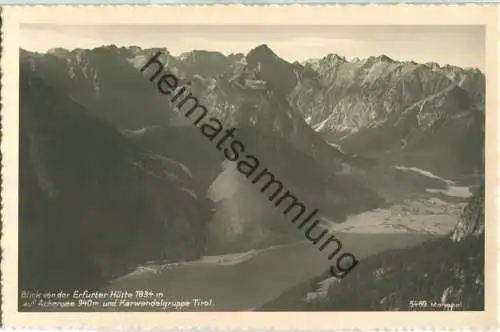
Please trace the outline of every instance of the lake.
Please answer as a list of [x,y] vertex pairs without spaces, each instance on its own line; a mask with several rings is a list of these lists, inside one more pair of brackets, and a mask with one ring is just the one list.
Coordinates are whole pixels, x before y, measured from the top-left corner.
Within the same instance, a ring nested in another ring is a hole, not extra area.
[[[113,290],[147,290],[164,293],[164,299],[180,301],[197,299],[209,302],[210,306],[192,307],[188,310],[214,310],[221,311],[252,310],[277,297],[288,288],[318,276],[328,269],[335,259],[330,262],[326,257],[329,253],[326,248],[324,253],[319,252],[316,246],[306,240],[297,243],[275,246],[260,250],[253,250],[245,253],[206,257],[197,261],[142,267],[127,275],[113,281],[106,289]],[[413,246],[436,237],[432,235],[413,233],[362,234],[352,233],[339,233],[335,236],[343,242],[343,252],[352,252],[363,265],[363,258],[385,250]]]

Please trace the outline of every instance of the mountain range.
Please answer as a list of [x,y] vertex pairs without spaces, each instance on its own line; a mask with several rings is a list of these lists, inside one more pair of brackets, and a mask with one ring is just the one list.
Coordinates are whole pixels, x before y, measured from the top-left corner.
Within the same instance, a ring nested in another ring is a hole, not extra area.
[[[322,59],[291,63],[281,59],[267,45],[260,45],[246,55],[240,54],[225,56],[219,52],[194,51],[175,57],[165,49],[141,49],[137,47],[120,48],[110,46],[87,50],[77,49],[73,50],[53,49],[44,55],[22,51],[21,58],[29,68],[52,83],[55,87],[81,101],[92,113],[124,128],[135,129],[175,122],[168,104],[148,86],[135,68],[142,66],[155,51],[162,50],[165,66],[178,76],[192,82],[192,90],[205,104],[210,111],[228,125],[242,123],[291,141],[312,155],[323,154],[319,159],[326,159],[338,149],[350,156],[357,155],[422,167],[440,175],[462,176],[480,172],[476,159],[481,136],[476,134],[484,120],[485,76],[477,69],[464,69],[450,65],[440,66],[435,63],[420,64],[410,61],[395,61],[386,56],[349,60],[331,53]],[[324,160],[328,168],[337,163],[331,160]],[[455,143],[455,149],[444,149]],[[281,110],[269,112],[268,107]],[[332,144],[336,149],[327,147]]]
[[[191,91],[226,128],[236,127],[236,136],[306,204],[320,208],[323,217],[336,223],[344,222],[349,216],[389,205],[404,198],[428,194],[427,188],[443,189],[447,186],[439,178],[453,179],[456,184],[476,185],[482,181],[484,170],[485,75],[478,70],[394,60],[384,55],[349,61],[332,53],[321,59],[290,63],[280,58],[267,45],[260,45],[246,54],[224,55],[218,52],[197,50],[176,56],[161,48],[118,47],[112,45],[89,49],[53,49],[44,54],[20,50],[20,283],[26,287],[98,287],[148,261],[184,261],[210,254],[242,251],[302,239],[257,189],[242,183],[231,166],[149,83],[139,70],[158,50],[168,70],[190,85]],[[420,172],[407,172],[393,165],[425,169],[438,176],[430,177]],[[476,226],[463,226],[465,238]],[[474,224],[467,218],[462,224]]]

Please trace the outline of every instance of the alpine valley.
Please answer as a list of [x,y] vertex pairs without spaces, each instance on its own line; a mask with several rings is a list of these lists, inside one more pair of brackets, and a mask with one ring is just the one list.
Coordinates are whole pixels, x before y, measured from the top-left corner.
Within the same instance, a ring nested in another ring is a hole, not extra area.
[[[421,299],[442,304],[428,310],[446,310],[448,304],[462,304],[454,310],[482,310],[484,306],[484,162],[485,76],[480,70],[433,63],[394,60],[384,55],[349,60],[335,53],[301,63],[285,61],[264,44],[243,55],[197,50],[176,56],[161,48],[117,47],[113,45],[89,49],[53,49],[44,54],[20,50],[19,290],[33,289],[52,291],[80,289],[165,289],[175,298],[202,297],[213,299],[213,306],[202,310],[411,310],[411,300]],[[235,136],[307,206],[319,208],[322,227],[335,233],[361,263],[342,280],[330,277],[326,256],[302,236],[255,185],[250,185],[228,160],[152,86],[139,69],[159,50],[166,69],[190,85],[191,93],[227,128],[236,128]]]

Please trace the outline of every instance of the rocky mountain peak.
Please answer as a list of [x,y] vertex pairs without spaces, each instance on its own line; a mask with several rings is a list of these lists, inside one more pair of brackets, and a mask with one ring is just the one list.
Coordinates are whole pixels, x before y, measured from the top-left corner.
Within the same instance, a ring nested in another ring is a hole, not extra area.
[[251,50],[246,57],[246,71],[251,71],[255,72],[255,79],[266,81],[273,90],[283,96],[288,95],[293,90],[297,83],[297,76],[294,69],[294,65],[280,58],[266,45],[263,44]]
[[63,57],[67,56],[70,51],[64,48],[52,48],[47,51],[47,54],[50,54],[59,57]]
[[271,48],[266,44],[262,44],[249,51],[248,55],[247,53],[247,58],[258,57],[258,58],[263,57],[271,56],[273,57],[277,57],[277,56]]
[[95,48],[91,51],[98,52],[108,52],[112,53],[117,52],[121,49],[127,49],[125,48],[120,48],[114,44],[108,44],[110,45],[105,45],[98,47]]
[[386,55],[382,54],[383,55],[380,55],[375,58],[377,61],[381,61],[390,63],[395,62],[395,61]]
[[366,59],[365,62],[369,64],[375,64],[380,62],[387,63],[387,64],[396,62],[396,61],[387,56],[383,54],[376,56],[371,56]]
[[337,54],[334,54],[330,53],[323,59],[329,63],[342,63],[347,62],[346,58]]
[[193,50],[191,51],[182,53],[179,57],[180,60],[185,61],[191,61],[195,60],[200,57],[203,58],[203,57],[210,58],[225,58],[225,57],[222,53],[218,52],[202,50]]
[[426,66],[432,69],[433,70],[437,70],[441,68],[439,64],[435,62],[429,62],[425,63],[425,65]]
[[228,59],[236,61],[240,61],[245,58],[245,55],[242,53],[232,53],[228,55]]

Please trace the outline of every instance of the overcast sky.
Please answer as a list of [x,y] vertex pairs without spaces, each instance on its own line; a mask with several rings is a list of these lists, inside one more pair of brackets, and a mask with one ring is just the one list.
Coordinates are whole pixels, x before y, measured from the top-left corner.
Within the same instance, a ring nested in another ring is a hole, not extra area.
[[465,67],[476,67],[484,71],[485,61],[485,31],[483,26],[325,26],[232,26],[132,25],[24,25],[21,30],[21,47],[33,51],[44,52],[53,47],[76,48],[90,48],[112,44],[119,46],[166,47],[172,54],[177,55],[195,49],[218,51],[225,54],[234,53],[246,53],[253,48],[263,43],[267,44],[281,57],[289,61],[301,61],[313,58],[319,58],[333,52],[349,59],[355,57],[364,58],[370,56],[384,54],[396,60],[412,60],[418,62],[434,61],[440,64],[449,64]]

